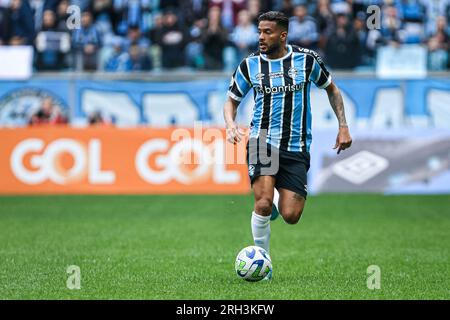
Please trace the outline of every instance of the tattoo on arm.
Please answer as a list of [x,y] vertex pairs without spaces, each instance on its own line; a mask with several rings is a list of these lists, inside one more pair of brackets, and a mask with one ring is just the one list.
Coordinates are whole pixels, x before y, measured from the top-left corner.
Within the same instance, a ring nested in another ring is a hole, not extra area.
[[345,114],[344,105],[342,97],[338,88],[334,86],[333,90],[328,91],[328,96],[331,106],[333,110],[336,115],[340,127],[344,127],[348,125],[347,124]]

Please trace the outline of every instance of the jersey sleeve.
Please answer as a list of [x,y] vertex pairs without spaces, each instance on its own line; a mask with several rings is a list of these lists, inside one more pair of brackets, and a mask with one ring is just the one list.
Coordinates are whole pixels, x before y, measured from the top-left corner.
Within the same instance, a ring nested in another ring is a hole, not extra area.
[[323,61],[317,53],[313,52],[313,63],[311,71],[310,79],[318,88],[323,89],[325,88],[331,83],[332,79],[331,75],[327,69]]
[[237,101],[240,102],[245,96],[252,87],[250,80],[246,59],[244,59],[232,75],[228,91],[228,96]]

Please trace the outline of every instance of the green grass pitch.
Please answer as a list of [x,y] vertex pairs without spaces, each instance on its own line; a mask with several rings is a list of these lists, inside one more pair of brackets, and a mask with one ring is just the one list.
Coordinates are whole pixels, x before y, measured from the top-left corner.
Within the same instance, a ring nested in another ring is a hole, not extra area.
[[[0,299],[450,299],[450,196],[396,196],[336,194],[309,197],[304,215],[297,226],[287,225],[280,218],[272,223],[271,254],[274,267],[274,279],[270,282],[249,283],[237,278],[234,272],[235,255],[244,247],[251,244],[250,216],[253,204],[252,195],[243,196],[60,196],[0,197]],[[66,286],[68,265],[78,265],[81,270],[81,290],[69,290]],[[369,290],[367,286],[367,267],[375,264],[381,268],[381,289]]]

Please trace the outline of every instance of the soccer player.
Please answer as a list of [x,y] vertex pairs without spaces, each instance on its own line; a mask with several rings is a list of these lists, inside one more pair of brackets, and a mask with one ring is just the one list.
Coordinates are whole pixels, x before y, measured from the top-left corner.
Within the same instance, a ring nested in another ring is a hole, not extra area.
[[235,122],[236,113],[240,102],[252,88],[255,101],[247,146],[247,159],[250,178],[254,194],[254,209],[251,219],[251,227],[255,245],[259,246],[269,251],[270,222],[280,214],[288,224],[296,224],[302,215],[307,195],[307,172],[310,166],[311,124],[310,87],[312,82],[319,88],[326,90],[330,104],[338,120],[339,128],[334,148],[338,154],[351,146],[352,141],[346,121],[343,101],[340,91],[333,81],[321,58],[314,51],[286,44],[289,21],[285,14],[272,11],[263,14],[258,18],[259,51],[245,58],[237,68],[232,77],[228,93],[228,98],[224,106],[224,116],[227,132],[227,140],[234,144],[243,140],[243,133]]

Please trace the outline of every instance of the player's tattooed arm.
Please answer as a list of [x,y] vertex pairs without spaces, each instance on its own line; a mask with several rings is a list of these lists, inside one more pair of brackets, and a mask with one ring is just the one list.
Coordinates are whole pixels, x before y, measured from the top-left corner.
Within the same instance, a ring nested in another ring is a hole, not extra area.
[[352,139],[350,135],[345,115],[344,103],[340,91],[336,85],[332,82],[326,89],[330,104],[333,110],[336,115],[339,125],[339,131],[336,139],[336,143],[333,149],[337,149],[337,153],[339,154],[341,150],[344,150],[350,147],[352,143]]
[[339,125],[339,127],[347,127],[347,124],[345,114],[343,99],[341,94],[340,91],[336,85],[332,82],[326,89],[327,93],[331,106],[333,110],[336,115]]
[[231,143],[235,144],[240,142],[242,138],[243,134],[239,129],[235,121],[238,105],[239,107],[239,102],[229,97],[225,103],[224,108],[224,117],[226,128],[227,140]]

